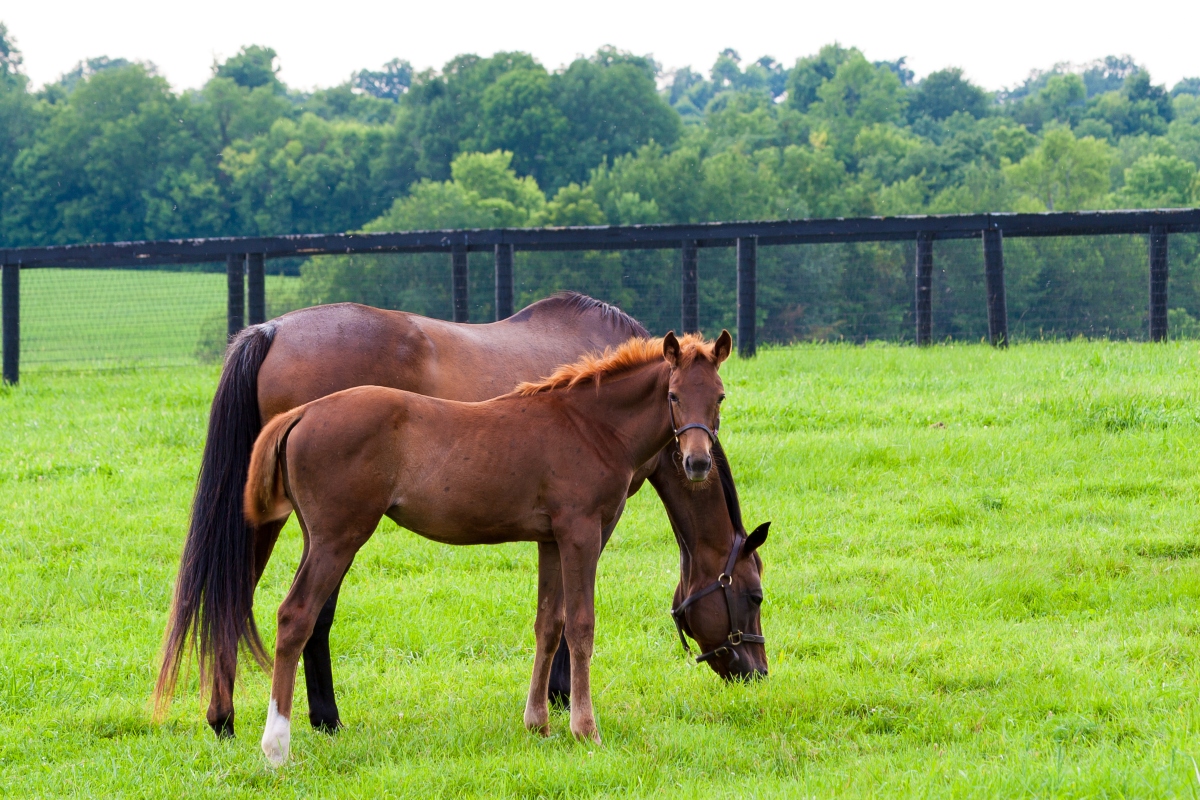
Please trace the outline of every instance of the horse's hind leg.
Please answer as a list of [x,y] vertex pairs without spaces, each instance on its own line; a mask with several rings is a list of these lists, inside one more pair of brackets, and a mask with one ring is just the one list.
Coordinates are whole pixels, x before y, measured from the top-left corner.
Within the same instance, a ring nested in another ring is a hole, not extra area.
[[555,658],[556,649],[561,652],[566,647],[558,645],[565,621],[565,615],[563,598],[561,558],[557,542],[539,542],[538,606],[535,624],[536,646],[533,672],[524,717],[525,726],[531,730],[537,730],[544,735],[549,735],[549,718],[548,695],[551,659]]
[[292,715],[296,673],[301,653],[313,631],[320,611],[338,586],[362,541],[369,533],[352,546],[347,541],[318,545],[310,542],[310,548],[302,562],[287,596],[279,608],[275,660],[268,717],[262,740],[262,749],[272,764],[279,765],[287,758],[290,746],[290,722]]
[[[565,630],[552,661],[549,680],[549,702],[556,707],[569,709],[570,705],[571,681],[570,653]],[[626,501],[622,500],[621,504],[610,525],[602,531],[601,548],[602,553],[614,531],[624,510]],[[636,492],[638,488],[632,488],[630,496]]]
[[313,728],[324,733],[335,733],[341,726],[333,682],[329,637],[334,618],[341,585],[340,581],[318,614],[313,632],[303,650],[303,663],[309,710],[309,719]]
[[[221,659],[214,665],[212,678],[213,682],[209,708],[206,715],[207,721],[219,738],[231,738],[235,735],[233,693],[237,667],[237,651],[228,659]],[[287,519],[279,521],[267,523],[257,528],[254,533],[255,556],[255,585],[261,579],[280,532]]]

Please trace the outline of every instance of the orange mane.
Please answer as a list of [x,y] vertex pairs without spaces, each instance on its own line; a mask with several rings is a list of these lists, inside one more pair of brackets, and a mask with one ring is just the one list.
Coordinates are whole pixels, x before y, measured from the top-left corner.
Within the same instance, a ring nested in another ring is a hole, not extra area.
[[[517,394],[526,396],[561,388],[569,388],[591,380],[597,385],[605,378],[610,378],[629,371],[637,367],[663,359],[663,338],[646,338],[636,337],[628,340],[616,348],[608,347],[601,353],[586,354],[576,362],[557,367],[552,374],[536,382],[522,382],[514,389]],[[714,343],[705,341],[701,335],[687,334],[679,337],[681,356],[680,368],[687,368],[698,355],[713,363],[717,363]]]

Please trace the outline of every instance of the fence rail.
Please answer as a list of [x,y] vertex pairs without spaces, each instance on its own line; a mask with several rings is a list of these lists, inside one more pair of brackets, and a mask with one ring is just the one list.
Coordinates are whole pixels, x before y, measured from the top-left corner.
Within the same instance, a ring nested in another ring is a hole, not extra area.
[[1009,343],[1002,241],[1006,238],[1147,234],[1148,238],[1149,330],[1151,341],[1167,338],[1167,245],[1170,234],[1200,232],[1200,208],[1021,214],[1013,213],[619,226],[290,235],[269,237],[230,237],[0,249],[3,328],[3,380],[15,384],[19,375],[20,335],[20,270],[52,267],[87,268],[137,267],[226,261],[229,334],[265,320],[264,267],[265,259],[322,255],[449,252],[454,320],[468,322],[468,253],[490,251],[495,257],[495,306],[497,319],[513,312],[513,251],[647,250],[679,249],[681,253],[681,331],[698,330],[697,249],[702,248],[736,248],[738,350],[745,356],[753,355],[756,345],[757,250],[759,246],[910,241],[916,242],[914,310],[917,345],[929,344],[932,339],[933,241],[982,238],[989,340],[999,347]]

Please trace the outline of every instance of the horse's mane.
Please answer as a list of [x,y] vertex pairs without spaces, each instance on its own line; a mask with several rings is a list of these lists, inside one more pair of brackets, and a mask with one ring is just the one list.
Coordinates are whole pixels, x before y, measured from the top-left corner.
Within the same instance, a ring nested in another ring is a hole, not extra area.
[[[663,360],[663,338],[634,337],[615,348],[609,347],[601,353],[586,354],[576,362],[560,366],[550,375],[537,382],[523,382],[516,387],[516,393],[527,396],[559,388],[570,388],[587,381],[591,381],[598,385],[603,379],[614,377],[646,364]],[[705,341],[701,335],[687,334],[679,338],[681,357],[679,367],[686,368],[699,356],[716,365],[715,343]]]
[[560,291],[523,309],[511,318],[515,322],[533,315],[536,310],[550,306],[559,306],[580,314],[595,313],[632,337],[649,337],[649,332],[641,323],[617,307],[584,294],[572,291]]

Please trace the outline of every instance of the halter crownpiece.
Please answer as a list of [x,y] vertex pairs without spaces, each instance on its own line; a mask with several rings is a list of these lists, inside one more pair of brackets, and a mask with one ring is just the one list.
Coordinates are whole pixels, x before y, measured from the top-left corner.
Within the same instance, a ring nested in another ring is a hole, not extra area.
[[724,590],[729,618],[729,632],[724,642],[715,649],[702,653],[694,658],[697,664],[722,656],[732,655],[732,661],[741,660],[734,647],[743,643],[754,643],[765,644],[765,638],[761,635],[746,633],[740,630],[736,616],[732,587],[734,570],[737,556],[748,537],[738,531],[735,535],[732,548],[724,569],[715,582],[689,596],[671,611],[681,643],[686,653],[692,654],[683,629],[683,617],[687,607],[697,600],[719,589]]

